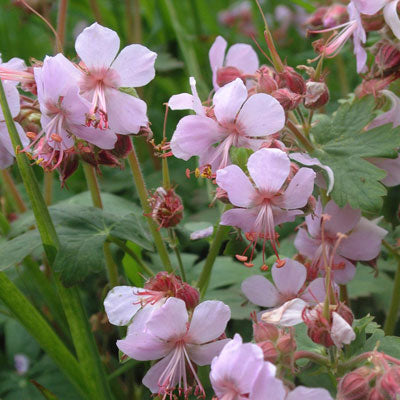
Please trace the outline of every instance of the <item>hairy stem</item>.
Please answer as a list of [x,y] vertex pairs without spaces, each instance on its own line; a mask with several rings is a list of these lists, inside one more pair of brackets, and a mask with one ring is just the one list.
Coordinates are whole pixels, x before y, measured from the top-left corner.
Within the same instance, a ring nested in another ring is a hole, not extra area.
[[1,170],[2,179],[7,191],[11,194],[12,198],[14,199],[17,210],[21,213],[23,213],[28,210],[15,184],[11,175],[7,169],[2,169],[4,170]]
[[134,146],[133,145],[133,149],[128,156],[128,160],[133,176],[136,188],[138,193],[142,208],[146,217],[149,227],[150,231],[152,235],[158,252],[164,267],[168,272],[173,272],[173,268],[171,263],[167,249],[160,233],[155,223],[151,217],[151,209],[148,202],[148,192],[145,183],[143,175],[141,171],[139,163]]

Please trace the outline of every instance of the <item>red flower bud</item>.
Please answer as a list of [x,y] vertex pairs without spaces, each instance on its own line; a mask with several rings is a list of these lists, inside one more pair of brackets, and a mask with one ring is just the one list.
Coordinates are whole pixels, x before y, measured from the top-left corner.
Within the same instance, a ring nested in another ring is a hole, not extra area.
[[237,78],[241,78],[242,74],[240,70],[235,67],[227,66],[228,67],[223,67],[218,69],[217,72],[217,83],[219,86],[223,86],[233,81]]
[[277,343],[277,347],[280,352],[284,354],[290,354],[294,352],[296,350],[297,346],[296,342],[294,338],[291,334],[288,333],[283,335],[279,338]]
[[284,109],[285,111],[289,111],[295,109],[300,103],[302,99],[302,96],[298,94],[292,92],[288,89],[283,88],[275,91],[272,94],[273,97],[278,100],[281,105]]
[[65,155],[62,162],[58,168],[60,176],[61,184],[62,188],[64,186],[65,182],[77,169],[79,165],[79,159],[76,153],[74,152],[70,152]]
[[121,159],[126,158],[128,154],[132,151],[133,148],[132,141],[129,135],[123,135],[117,134],[117,140],[111,152],[113,155]]
[[347,374],[340,380],[338,388],[338,400],[361,400],[366,399],[368,394],[370,390],[369,382],[368,378],[369,372],[368,368],[362,367]]
[[274,78],[274,73],[272,69],[265,66],[262,66],[257,73],[258,80],[257,91],[257,92],[270,94],[276,90],[278,89],[278,87],[277,83]]
[[364,29],[368,32],[373,31],[377,31],[383,28],[385,24],[385,20],[382,13],[378,13],[373,15],[369,15],[361,14],[362,24]]
[[399,47],[395,44],[388,41],[382,41],[377,44],[376,49],[375,63],[378,68],[380,74],[391,73],[395,71],[400,65],[400,51]]
[[277,77],[278,87],[281,88],[288,88],[292,92],[303,96],[306,92],[306,84],[304,78],[291,67],[285,66],[283,72],[279,73]]
[[305,25],[310,25],[314,27],[318,27],[323,25],[323,19],[326,13],[327,13],[328,7],[320,7],[309,17],[305,23]]
[[278,359],[279,355],[279,354],[274,344],[270,341],[263,341],[256,344],[262,349],[263,353],[265,362],[266,361],[273,362],[271,363],[276,363]]
[[387,397],[386,397],[382,394],[380,392],[377,388],[373,388],[370,392],[368,398],[367,396],[367,400],[387,400]]
[[263,322],[264,321],[258,321],[255,323],[253,323],[253,333],[254,339],[256,343],[270,340],[271,341],[276,341],[279,337],[279,331],[277,327],[275,325]]
[[159,187],[149,199],[149,203],[152,209],[151,216],[155,222],[159,223],[159,227],[167,228],[176,226],[181,220],[183,216],[183,207],[181,199],[175,192],[174,189],[170,189],[166,190],[162,187]]
[[348,20],[348,16],[347,7],[341,4],[334,4],[328,8],[325,14],[322,19],[322,25],[326,28],[331,28],[340,25],[344,23]]
[[306,93],[304,100],[304,107],[311,109],[317,109],[323,106],[328,103],[329,99],[329,90],[327,86],[324,82],[320,82],[308,81],[306,85],[307,88]]
[[379,381],[377,386],[384,395],[384,397],[396,399],[398,395],[400,395],[400,366],[394,366],[389,369],[384,374]]

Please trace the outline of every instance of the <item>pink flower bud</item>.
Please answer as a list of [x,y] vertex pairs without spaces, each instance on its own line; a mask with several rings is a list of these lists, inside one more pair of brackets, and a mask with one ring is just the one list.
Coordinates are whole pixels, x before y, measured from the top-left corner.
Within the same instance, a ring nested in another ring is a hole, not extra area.
[[373,388],[370,392],[368,397],[367,400],[387,400],[387,397],[386,397],[381,393],[380,392],[377,388]]
[[368,378],[369,372],[369,368],[361,367],[347,374],[340,380],[338,388],[338,400],[359,400],[366,399],[370,390],[369,382]]
[[272,69],[265,66],[262,66],[259,70],[257,74],[258,78],[257,92],[270,94],[276,90],[278,89],[278,87],[277,83],[274,78],[274,73]]
[[393,366],[385,372],[385,374],[381,378],[378,383],[378,387],[384,395],[384,397],[396,399],[398,395],[400,395],[400,366]]
[[294,338],[291,334],[288,333],[283,335],[279,338],[277,343],[277,347],[280,352],[284,354],[290,354],[294,352],[296,350],[297,346],[296,342]]
[[326,28],[331,28],[340,25],[348,21],[348,16],[347,7],[341,4],[334,4],[328,8],[325,14],[322,19],[322,25]]
[[166,190],[162,187],[159,187],[149,199],[149,203],[152,209],[150,216],[154,219],[153,220],[159,224],[159,227],[165,228],[172,227],[176,226],[181,220],[183,216],[183,207],[181,199],[175,192],[173,188]]
[[265,361],[270,361],[268,362],[276,363],[278,359],[279,355],[279,354],[275,346],[272,342],[267,340],[256,344],[262,349]]
[[218,69],[217,72],[217,84],[221,87],[233,81],[237,78],[241,78],[242,74],[240,70],[235,67],[227,66],[228,67],[223,67]]
[[306,84],[304,78],[291,67],[285,66],[283,72],[278,74],[277,79],[279,89],[280,88],[288,88],[292,92],[300,95],[304,95],[306,91]]
[[278,100],[281,105],[284,109],[285,111],[289,111],[295,109],[300,103],[302,99],[302,96],[293,92],[288,89],[284,88],[276,90],[272,94],[272,96],[277,100]]
[[323,106],[328,103],[329,99],[329,90],[327,86],[324,82],[320,82],[308,81],[306,85],[307,88],[306,93],[304,100],[304,107],[311,109],[317,109]]
[[314,27],[318,27],[323,25],[323,19],[326,13],[327,13],[328,7],[320,7],[308,18],[305,24],[306,25],[310,25]]
[[394,43],[385,40],[377,44],[376,49],[375,63],[378,68],[379,72],[382,74],[393,72],[400,66],[400,50],[398,46]]
[[254,323],[253,324],[253,333],[254,339],[256,343],[270,340],[271,341],[276,341],[279,337],[279,331],[277,327],[275,325],[271,324],[262,321],[258,321]]
[[188,284],[182,281],[180,277],[170,274],[166,272],[159,272],[157,275],[151,278],[145,283],[144,288],[145,291],[156,292],[160,293],[162,296],[160,297],[175,297],[180,299],[185,302],[186,306],[189,310],[194,309],[199,303],[199,292],[194,288]]

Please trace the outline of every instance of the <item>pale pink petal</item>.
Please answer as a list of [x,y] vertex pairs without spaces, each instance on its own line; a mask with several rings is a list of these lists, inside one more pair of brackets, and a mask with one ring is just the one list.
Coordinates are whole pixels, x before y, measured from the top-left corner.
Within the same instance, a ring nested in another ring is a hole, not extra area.
[[219,87],[216,80],[217,74],[217,70],[223,66],[227,44],[226,40],[222,36],[218,36],[211,47],[209,51],[209,59],[212,72],[213,76],[213,81],[214,89],[218,89]]
[[270,95],[262,93],[258,93],[251,96],[244,104],[238,115],[237,120],[242,132],[248,136],[263,136],[272,134],[278,132],[284,127],[285,121],[285,114],[284,110],[278,101]]
[[177,157],[187,160],[192,156],[200,155],[209,150],[212,145],[220,141],[222,134],[216,122],[210,118],[197,115],[190,115],[181,119],[178,124],[171,140],[171,149],[173,154]]
[[287,395],[286,400],[297,400],[301,399],[302,400],[333,400],[331,396],[327,390],[326,389],[318,388],[309,388],[301,386],[299,386],[296,388]]
[[[166,369],[172,358],[174,353],[171,351],[167,356],[152,366],[147,372],[142,381],[143,384],[153,393],[158,393],[160,389],[159,381],[162,375]],[[170,387],[174,387],[178,383],[177,380],[178,375],[174,374],[172,379],[176,379],[170,382]]]
[[227,324],[231,315],[230,308],[221,301],[204,301],[197,306],[194,310],[187,336],[188,342],[192,344],[200,344],[209,342],[217,338],[224,333]]
[[244,280],[241,285],[241,290],[250,301],[254,304],[264,307],[274,307],[279,304],[279,300],[280,298],[279,293],[275,286],[266,278],[260,275],[254,275]]
[[309,198],[312,194],[314,187],[314,183],[316,175],[312,169],[308,168],[301,168],[292,179],[283,195],[277,197],[273,200],[274,204],[278,205],[283,208],[288,209],[302,208],[306,206]]
[[145,85],[155,78],[155,71],[154,64],[157,57],[157,54],[146,47],[139,44],[132,44],[123,48],[111,66],[111,68],[117,71],[121,80],[120,81],[120,87],[140,87]]
[[384,8],[384,17],[386,22],[390,27],[394,35],[399,39],[400,39],[400,19],[397,10],[397,6],[399,2],[399,0],[391,0]]
[[361,217],[361,211],[351,208],[348,204],[343,208],[341,208],[332,200],[327,204],[323,213],[332,216],[325,224],[325,230],[331,234],[335,235],[340,232],[345,234],[355,227],[355,226],[359,221]]
[[321,230],[321,216],[323,212],[323,209],[322,204],[320,199],[318,199],[314,212],[306,216],[305,219],[308,231],[312,237],[316,238],[319,237]]
[[338,252],[341,255],[349,259],[354,260],[367,261],[376,258],[379,254],[381,250],[382,239],[385,237],[388,232],[384,229],[380,227],[374,222],[362,217],[357,225],[348,237],[342,240]]
[[213,226],[209,226],[209,227],[193,232],[190,235],[190,239],[192,240],[196,240],[205,238],[209,237],[213,234],[214,228]]
[[238,78],[219,89],[218,89],[213,98],[214,110],[215,116],[219,123],[232,123],[235,119],[241,107],[245,101],[247,97],[247,90],[243,82],[240,78]]
[[345,344],[350,344],[356,337],[355,333],[351,326],[337,313],[333,311],[332,316],[333,318],[331,330],[331,336],[333,341],[338,348],[340,348]]
[[352,2],[361,14],[371,15],[375,14],[384,7],[388,0],[352,0]]
[[196,85],[196,81],[194,77],[190,77],[189,80],[193,98],[193,109],[197,115],[205,116],[206,115],[205,110],[200,99],[198,94]]
[[112,88],[106,90],[106,100],[108,119],[110,129],[120,134],[127,134],[138,133],[141,126],[146,126],[148,122],[146,113],[147,111],[147,106],[145,102],[135,97]]
[[269,149],[263,148],[254,153],[249,157],[247,165],[249,173],[256,185],[259,189],[271,194],[278,192],[289,175],[290,167],[290,161],[286,153],[278,149]]
[[261,318],[264,322],[278,325],[283,326],[293,326],[299,324],[303,322],[302,317],[302,313],[307,304],[306,302],[298,298],[296,298],[285,303],[280,307],[270,311],[263,313]]
[[334,269],[332,272],[333,278],[336,283],[341,284],[346,284],[354,278],[356,272],[356,268],[354,264],[345,258],[337,255],[334,258],[334,263],[337,264],[341,263],[345,266],[344,267],[340,269]]
[[193,110],[193,97],[191,94],[187,93],[180,93],[182,94],[172,95],[168,101],[168,105],[171,110]]
[[104,130],[100,130],[92,127],[88,127],[84,125],[68,125],[68,131],[72,133],[77,137],[81,139],[85,140],[93,144],[102,149],[113,149],[117,140],[116,134],[112,131],[108,129]]
[[273,214],[274,218],[274,222],[275,226],[288,222],[292,222],[295,221],[296,217],[300,215],[303,215],[303,211],[299,210],[285,210],[280,208],[273,205],[272,206]]
[[277,378],[269,375],[267,371],[265,371],[269,368],[265,365],[258,375],[254,382],[254,383],[249,399],[254,400],[286,400],[286,392],[285,387],[282,381]]
[[86,113],[88,113],[90,108],[90,103],[85,99],[79,95],[79,88],[75,86],[72,86],[66,90],[63,95],[62,103],[61,103],[64,114],[68,123],[78,125],[85,124],[86,118]]
[[135,287],[127,286],[116,286],[108,293],[104,301],[104,306],[109,322],[114,325],[123,326],[128,325],[133,317],[141,307],[139,299],[140,299],[134,292]]
[[400,184],[400,157],[399,155],[396,159],[374,158],[369,158],[368,161],[372,163],[379,168],[384,170],[387,174],[385,178],[380,181],[386,186],[391,187],[396,186]]
[[231,165],[217,171],[216,176],[216,184],[227,192],[230,202],[234,205],[240,207],[249,207],[257,194],[253,186],[248,178],[242,170],[236,165]]
[[157,310],[166,302],[167,298],[164,297],[154,304],[148,304],[144,306],[138,311],[129,326],[128,325],[127,336],[134,334],[148,332],[147,325],[148,320],[149,320],[153,313]]
[[278,268],[275,263],[272,269],[272,276],[277,289],[281,294],[287,295],[291,295],[295,296],[297,294],[304,284],[307,276],[307,271],[305,267],[300,263],[294,260],[290,259],[284,259],[285,263],[283,267]]
[[78,36],[75,43],[75,48],[78,55],[84,63],[89,69],[94,68],[98,68],[109,67],[117,55],[120,45],[120,40],[116,32],[108,28],[102,26],[97,23],[95,23],[84,29]]
[[233,226],[241,229],[245,232],[252,232],[254,229],[257,216],[257,211],[254,209],[243,209],[237,208],[239,209],[234,209],[226,211],[222,214],[220,222],[221,225]]
[[165,342],[177,340],[186,334],[188,319],[188,315],[184,301],[174,297],[170,297],[159,309],[154,311],[147,322],[147,330],[161,340]]
[[391,109],[375,118],[368,126],[368,129],[370,129],[384,125],[392,122],[394,128],[400,126],[400,98],[392,92],[388,90],[382,90],[381,93],[385,95],[391,102]]
[[[14,156],[5,148],[0,139],[0,169],[4,169],[9,167],[10,166],[14,163]],[[0,123],[0,134],[2,134],[2,127],[3,123]],[[8,130],[7,133],[8,135]]]
[[118,348],[125,354],[134,359],[141,361],[156,360],[166,356],[174,347],[174,343],[164,341],[157,337],[145,332],[137,332],[129,335],[125,338],[116,342]]
[[235,67],[241,71],[246,74],[254,74],[257,70],[259,66],[259,62],[257,54],[251,46],[247,44],[238,43],[231,46],[227,52],[224,65],[227,66]]
[[300,296],[301,298],[309,303],[316,304],[323,302],[326,296],[326,285],[325,278],[317,278],[310,283],[304,293]]
[[334,183],[334,175],[332,169],[328,166],[322,164],[317,158],[313,158],[311,157],[306,153],[291,153],[289,156],[291,159],[300,163],[307,166],[311,166],[315,165],[325,170],[328,176],[329,180],[329,184],[327,190],[327,191],[328,196],[333,189]]
[[188,344],[186,347],[189,357],[193,362],[200,366],[209,365],[212,361],[214,357],[218,356],[223,348],[231,339],[223,339],[212,342],[208,343],[199,345]]
[[305,229],[301,228],[298,232],[294,242],[294,244],[296,248],[299,252],[305,256],[306,256],[311,259],[314,258],[315,255],[317,251],[321,244],[322,243],[318,240],[314,239],[310,237]]

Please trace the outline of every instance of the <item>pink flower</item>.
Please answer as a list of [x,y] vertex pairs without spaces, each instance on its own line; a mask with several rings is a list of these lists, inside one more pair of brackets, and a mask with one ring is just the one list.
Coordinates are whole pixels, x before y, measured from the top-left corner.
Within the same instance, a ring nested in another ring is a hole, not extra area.
[[[387,234],[387,231],[381,228],[374,222],[368,220],[361,216],[360,210],[356,210],[347,205],[343,208],[339,208],[331,199],[323,210],[319,199],[315,211],[315,215],[310,215],[306,217],[306,228],[300,228],[295,241],[295,245],[299,252],[312,260],[311,268],[311,274],[317,275],[320,269],[324,269],[323,252],[324,245],[328,260],[332,260],[331,266],[334,279],[337,283],[344,284],[351,280],[354,276],[355,272],[355,265],[350,260],[368,261],[377,257],[380,251],[382,238]],[[322,240],[322,228],[321,230],[322,215],[327,215],[331,217],[324,222],[324,243]],[[338,242],[338,232],[347,235]]]
[[360,13],[368,15],[372,15],[378,12],[383,8],[383,12],[386,23],[389,25],[394,35],[400,40],[400,19],[397,12],[397,6],[400,0],[352,0],[352,3],[357,9]]
[[170,146],[173,154],[177,157],[186,160],[193,156],[200,156],[200,165],[211,165],[213,171],[223,168],[230,163],[229,158],[229,151],[232,146],[250,148],[255,150],[259,148],[262,142],[258,138],[276,133],[284,127],[285,119],[284,110],[276,99],[264,93],[256,94],[248,98],[247,90],[241,79],[237,78],[236,80],[219,89],[213,97],[213,108],[206,111],[200,104],[192,84],[193,96],[180,97],[173,100],[174,107],[193,107],[197,115],[189,115],[180,120],[171,140]]
[[275,263],[271,270],[274,285],[268,279],[261,275],[255,275],[250,277],[243,281],[241,288],[243,292],[250,301],[255,304],[264,307],[277,307],[289,300],[296,298],[300,298],[309,303],[318,303],[324,301],[326,294],[325,283],[323,278],[318,278],[313,281],[306,287],[305,286],[307,275],[307,269],[300,263],[291,259],[284,259],[284,266],[279,267]]
[[224,79],[224,75],[229,74],[235,77],[232,80],[239,77],[246,79],[246,75],[254,75],[259,67],[259,62],[257,54],[251,46],[247,44],[239,43],[231,46],[226,55],[227,42],[223,37],[218,36],[209,50],[209,59],[213,76],[213,81],[214,89],[216,90],[224,84],[229,82],[229,80]]
[[290,171],[290,161],[286,153],[278,149],[267,149],[263,148],[251,155],[248,160],[247,167],[251,178],[255,185],[250,180],[236,164],[217,171],[216,181],[219,187],[226,191],[230,202],[238,208],[226,211],[222,216],[220,224],[238,227],[252,236],[254,244],[261,237],[265,241],[270,240],[276,252],[276,243],[275,226],[289,221],[293,221],[297,215],[303,214],[300,208],[305,207],[314,187],[315,172],[308,168],[301,168],[286,186],[286,184]]
[[[14,149],[10,138],[2,109],[0,108],[0,169],[4,169],[13,164],[15,155]],[[18,91],[13,82],[5,81],[3,85],[6,97],[12,117],[14,118],[20,113],[20,99]],[[15,122],[15,125],[21,140],[23,147],[29,144],[29,140],[19,123]]]
[[5,80],[12,82],[16,85],[16,84],[21,83],[23,88],[28,87],[34,84],[34,77],[33,73],[29,71],[25,63],[22,59],[18,58],[13,58],[3,64],[0,56],[0,79]]
[[148,120],[146,115],[147,107],[144,101],[118,90],[122,87],[140,87],[145,85],[153,79],[155,75],[154,64],[157,54],[138,44],[133,44],[126,47],[117,55],[120,45],[120,41],[116,32],[96,23],[83,30],[77,38],[75,45],[76,51],[82,61],[82,70],[79,83],[81,94],[91,102],[91,106],[87,122],[103,129],[108,127],[120,134],[138,133],[141,126],[147,125]]
[[204,390],[197,375],[195,363],[200,366],[210,364],[212,360],[221,350],[226,343],[227,339],[217,340],[224,332],[230,317],[230,308],[220,301],[206,301],[198,305],[194,310],[190,320],[184,301],[176,298],[169,298],[159,309],[154,311],[147,321],[143,331],[128,332],[126,339],[117,341],[118,348],[128,356],[141,361],[162,359],[151,367],[143,379],[143,383],[153,392],[162,395],[171,395],[177,386],[178,393],[183,394],[187,397],[191,391],[192,386],[188,380],[188,376],[194,376],[195,394],[205,395]]
[[[63,159],[64,152],[74,146],[75,141],[74,136],[92,143],[102,148],[112,149],[117,139],[116,134],[108,130],[100,133],[93,128],[85,126],[85,112],[89,110],[90,104],[83,98],[79,96],[79,90],[76,84],[79,74],[78,69],[60,53],[54,57],[46,57],[42,68],[35,68],[34,72],[37,85],[38,99],[40,105],[42,130],[30,146],[36,146],[34,150],[34,156],[45,167],[57,168]],[[39,159],[42,153],[48,154],[47,145],[53,150],[46,160]]]
[[210,379],[216,395],[219,400],[240,400],[244,399],[257,400],[268,400],[266,399],[283,400],[285,397],[285,389],[282,382],[275,377],[276,367],[272,364],[264,360],[263,353],[260,347],[251,343],[243,343],[239,334],[236,334],[233,340],[226,344],[219,355],[212,360]]
[[333,400],[329,393],[326,389],[318,388],[309,388],[302,386],[298,386],[293,390],[286,396],[285,400],[300,400],[298,399],[305,400]]

